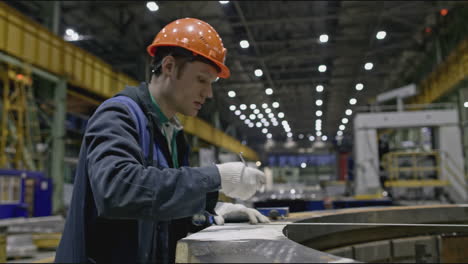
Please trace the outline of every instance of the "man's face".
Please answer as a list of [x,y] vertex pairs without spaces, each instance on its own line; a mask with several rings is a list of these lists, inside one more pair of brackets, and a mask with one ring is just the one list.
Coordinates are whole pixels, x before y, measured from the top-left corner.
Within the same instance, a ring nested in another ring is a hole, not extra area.
[[188,62],[182,70],[182,72],[177,79],[173,80],[171,95],[171,102],[176,110],[176,112],[189,116],[196,116],[207,98],[211,98],[213,96],[212,91],[212,84],[217,78],[217,70],[212,66],[202,62],[196,61],[194,62]]

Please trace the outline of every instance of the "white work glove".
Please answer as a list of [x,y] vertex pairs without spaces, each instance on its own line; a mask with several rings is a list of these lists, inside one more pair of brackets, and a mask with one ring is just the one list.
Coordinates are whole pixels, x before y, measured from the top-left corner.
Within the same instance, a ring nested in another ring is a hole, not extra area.
[[235,222],[249,221],[251,225],[252,224],[262,223],[266,223],[270,222],[268,218],[255,209],[249,208],[243,205],[239,204],[226,203],[218,202],[216,206],[215,211],[218,215],[214,216],[214,220],[217,225],[222,225],[226,222],[232,221]]
[[221,191],[228,196],[233,198],[237,198],[243,200],[248,199],[254,195],[256,191],[264,185],[266,181],[265,174],[260,170],[248,167],[242,162],[227,162],[229,163],[217,164],[217,165],[221,178],[221,183],[222,187]]

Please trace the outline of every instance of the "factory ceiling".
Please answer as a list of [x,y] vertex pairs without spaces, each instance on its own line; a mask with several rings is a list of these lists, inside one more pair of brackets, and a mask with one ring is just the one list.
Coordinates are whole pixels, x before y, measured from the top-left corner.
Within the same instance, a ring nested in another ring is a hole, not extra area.
[[[325,135],[329,140],[341,133],[339,127],[343,125],[345,134],[352,132],[352,115],[346,115],[357,108],[371,103],[377,94],[415,81],[413,73],[415,67],[426,56],[426,47],[433,29],[444,12],[444,16],[457,4],[467,4],[448,1],[233,1],[223,4],[218,1],[157,1],[158,11],[150,12],[146,2],[136,1],[101,2],[61,1],[59,34],[64,36],[67,29],[71,28],[80,35],[80,40],[72,42],[138,80],[145,80],[148,58],[145,48],[164,25],[178,18],[193,17],[201,19],[212,25],[221,36],[228,51],[227,64],[232,73],[231,79],[218,81],[214,86],[215,96],[200,113],[201,118],[213,123],[215,111],[219,111],[221,129],[252,145],[265,142],[267,135],[277,141],[286,141],[289,132],[294,140],[308,145],[310,136],[321,139]],[[43,24],[50,23],[50,12],[44,11],[53,4],[47,1],[16,1],[9,4]],[[241,40],[249,41],[249,48],[241,48]],[[263,76],[255,76],[256,69],[262,70]]]

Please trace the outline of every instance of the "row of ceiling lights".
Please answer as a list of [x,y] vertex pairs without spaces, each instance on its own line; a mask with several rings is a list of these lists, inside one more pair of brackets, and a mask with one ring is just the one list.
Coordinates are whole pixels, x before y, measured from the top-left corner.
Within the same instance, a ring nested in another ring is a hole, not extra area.
[[[368,62],[364,64],[364,69],[369,71],[373,69],[374,63]],[[376,36],[379,39],[383,39],[386,35],[386,31],[379,31]],[[324,65],[318,65],[318,72],[326,72],[328,66]],[[247,40],[242,40],[239,45],[243,48],[248,48],[249,44]],[[319,37],[320,42],[328,42],[328,35],[324,34]],[[260,69],[256,69],[254,72],[255,76],[260,77],[263,75],[263,71]],[[356,90],[359,91],[363,90],[364,86],[362,83],[358,83],[355,87]],[[324,88],[323,85],[316,85],[316,92],[323,92]],[[273,88],[267,88],[264,92],[268,95],[273,95]],[[357,98],[352,98],[348,101],[351,105],[355,105],[357,102]],[[320,99],[317,99],[315,103],[318,106],[322,106],[324,102]],[[317,117],[321,117],[324,113],[320,110],[317,110],[315,114]],[[234,91],[229,91],[228,96],[232,97],[236,96]],[[322,134],[320,130],[317,130],[316,134],[319,136]],[[288,136],[288,137],[292,137],[292,133],[286,131]],[[316,128],[320,127],[321,130],[321,119],[318,127],[316,124]],[[342,135],[343,132],[338,132],[337,135]],[[345,117],[346,121],[347,123],[347,119]],[[325,138],[326,141],[326,135]]]
[[[342,137],[345,129],[346,129],[346,125],[349,121],[350,120],[346,117],[344,117],[345,118],[342,118],[340,126],[339,124],[339,129],[337,132],[336,136],[338,137]],[[364,85],[361,83],[357,83],[355,86],[356,91],[361,91],[364,89]],[[356,98],[351,98],[349,101],[350,106],[351,105],[355,105],[357,103],[357,99]],[[347,116],[351,116],[353,112],[352,110],[348,108],[348,109],[345,110],[345,115]]]
[[[337,139],[338,138],[342,137],[345,129],[346,129],[346,125],[349,121],[350,120],[346,117],[342,118],[341,123],[338,128],[339,129],[336,134]],[[376,39],[381,40],[383,40],[387,35],[386,31],[378,31],[376,34]],[[364,69],[369,71],[373,69],[374,66],[372,62],[368,62],[364,64]],[[364,85],[361,83],[357,83],[355,86],[356,91],[361,91],[364,89]],[[350,106],[351,105],[356,105],[357,103],[357,99],[352,97],[349,101]],[[345,110],[345,115],[347,116],[351,116],[353,112],[353,111],[349,108]]]
[[[254,109],[254,114],[249,115],[250,121],[246,115],[241,114],[240,110],[243,110],[247,108],[245,104],[241,104],[239,110],[236,110],[236,105],[231,105],[230,108],[231,111],[235,111],[234,114],[238,115],[241,120],[245,120],[243,122],[251,128],[255,126],[259,128],[263,126],[262,133],[264,133],[268,139],[271,139],[273,135],[269,132],[267,128],[270,124],[264,118],[259,122],[254,125],[250,120],[254,120],[256,116],[254,115],[256,114],[259,119],[263,117],[262,113],[255,113],[255,109],[255,104],[250,105],[251,109]],[[278,126],[277,119],[268,107],[269,106],[265,103],[261,105],[265,110],[268,115],[273,126]],[[293,135],[291,129],[287,120],[283,120],[281,123],[285,132],[286,132],[288,137],[292,137]],[[240,40],[239,44],[241,48],[246,49],[250,47],[250,43],[246,40]],[[257,77],[263,77],[263,70],[258,68],[254,70],[254,75]],[[265,94],[272,95],[274,92],[272,88],[265,88]],[[230,98],[234,98],[236,95],[235,91],[232,90],[227,93]],[[279,108],[279,102],[273,102],[272,105],[273,108]],[[279,112],[277,117],[281,119],[285,117],[283,112]],[[230,2],[229,1],[218,1],[222,4],[226,4]]]
[[[289,125],[287,121],[282,122],[283,127],[289,138],[293,137],[293,134]],[[248,40],[240,40],[239,44],[241,48],[246,49],[250,47]],[[329,38],[327,34],[323,34],[319,36],[319,42],[324,43],[328,42]],[[255,69],[253,74],[257,77],[263,77],[263,69]],[[319,65],[317,69],[320,73],[326,72],[328,66],[324,65]],[[265,95],[272,95],[274,91],[272,88],[265,88]],[[316,92],[323,92],[324,88],[321,84],[316,87]],[[319,99],[315,101],[317,106],[323,106],[323,101]],[[235,97],[235,91],[229,91],[228,94],[229,97]],[[321,116],[323,113],[319,109],[316,113],[317,116]],[[309,140],[312,141],[315,139],[314,136],[309,136]],[[271,133],[267,133],[267,138],[272,138]],[[299,138],[301,139],[305,136],[300,133]],[[325,135],[321,139],[326,140],[327,139]],[[219,1],[222,2],[230,2],[228,1]],[[264,128],[262,132],[266,131]],[[285,115],[282,113],[278,113],[280,114]]]
[[[265,115],[261,112],[260,108],[257,108],[256,104],[251,104],[248,108],[246,104],[239,105],[239,109],[234,105],[230,105],[229,109],[234,112],[235,115],[239,117],[241,121],[242,121],[251,128],[255,127],[259,128],[263,128],[262,133],[266,134],[266,138],[272,138],[272,134],[267,130],[271,123],[275,127],[279,125],[278,120],[284,118],[284,113],[280,112],[278,113],[276,118],[271,108],[269,108],[268,104],[264,103],[263,102],[262,107]],[[285,119],[281,123],[285,129],[290,126]],[[275,101],[272,105],[273,108],[279,108],[279,103]],[[248,110],[249,107],[251,111],[252,109],[252,114],[245,113],[241,112]],[[271,120],[269,123],[265,117],[267,117]],[[261,120],[260,121],[254,122],[255,119]]]

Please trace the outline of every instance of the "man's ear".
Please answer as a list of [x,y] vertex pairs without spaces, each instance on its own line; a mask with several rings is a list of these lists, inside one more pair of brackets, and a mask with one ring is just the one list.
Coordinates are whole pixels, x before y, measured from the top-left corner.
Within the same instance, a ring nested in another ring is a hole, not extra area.
[[172,56],[167,56],[163,58],[161,66],[161,73],[171,78],[171,79],[175,79],[176,77],[176,62],[174,57]]

